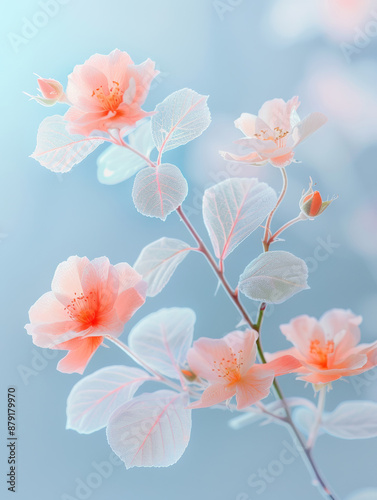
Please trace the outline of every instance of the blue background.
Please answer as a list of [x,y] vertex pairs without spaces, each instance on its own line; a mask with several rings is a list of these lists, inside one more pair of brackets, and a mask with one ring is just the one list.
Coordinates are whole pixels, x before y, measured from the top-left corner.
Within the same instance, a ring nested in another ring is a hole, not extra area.
[[[29,307],[49,288],[56,265],[71,255],[108,256],[112,263],[126,261],[133,264],[144,245],[164,235],[192,241],[174,213],[164,222],[142,217],[133,206],[131,197],[132,181],[113,186],[103,186],[96,180],[96,151],[67,175],[55,175],[28,157],[34,149],[38,125],[45,116],[58,112],[28,101],[22,90],[34,94],[37,74],[66,83],[68,73],[95,52],[106,54],[117,47],[128,52],[137,64],[150,57],[161,71],[144,108],[150,110],[170,93],[185,86],[208,95],[213,121],[211,127],[197,140],[166,155],[167,160],[180,166],[190,184],[190,193],[185,204],[193,222],[208,242],[198,203],[203,189],[232,173],[218,154],[219,149],[232,150],[232,141],[240,137],[232,122],[243,112],[256,113],[263,101],[276,97],[287,99],[298,93],[302,102],[300,116],[319,110],[327,114],[330,122],[298,149],[296,157],[303,162],[289,167],[290,193],[274,221],[275,227],[297,215],[300,195],[312,176],[324,197],[339,194],[339,199],[317,220],[295,226],[286,233],[286,241],[274,247],[289,250],[308,261],[311,289],[270,310],[264,325],[263,337],[266,351],[288,347],[277,326],[302,312],[317,316],[333,307],[349,308],[364,316],[362,335],[365,342],[376,340],[377,264],[376,137],[377,133],[376,42],[373,33],[374,6],[370,1],[364,14],[338,34],[320,10],[321,2],[284,1],[258,2],[231,0],[212,2],[207,0],[69,1],[58,3],[46,18],[39,2],[22,0],[4,5],[1,25],[2,97],[1,101],[2,153],[0,177],[0,294],[2,391],[1,418],[5,417],[6,387],[17,386],[18,481],[16,497],[23,500],[122,499],[190,500],[194,498],[224,500],[321,498],[299,457],[280,471],[260,494],[247,480],[261,468],[273,467],[290,436],[283,427],[254,425],[235,432],[226,425],[232,415],[218,410],[194,411],[191,443],[181,460],[169,469],[131,469],[115,465],[112,474],[79,496],[76,487],[95,471],[93,462],[108,461],[111,453],[103,431],[86,437],[65,429],[65,400],[79,376],[60,374],[55,367],[60,355],[35,348],[23,328]],[[200,255],[190,255],[161,294],[149,300],[126,327],[124,338],[135,321],[161,307],[188,306],[197,312],[196,336],[219,337],[232,330],[240,317],[221,289],[215,297],[216,279]],[[320,438],[314,455],[340,499],[361,487],[376,487],[376,441],[343,441],[327,436]],[[337,382],[328,398],[328,410],[345,399],[377,399],[376,372],[349,382]],[[233,285],[244,268],[260,251],[260,234],[255,234],[230,256],[226,270]],[[97,352],[86,374],[109,364],[129,362],[113,347]],[[281,183],[278,169],[246,167],[236,175],[258,176],[279,191]],[[286,393],[314,398],[312,389],[288,376],[281,381]],[[8,495],[5,484],[6,458],[5,441],[6,423],[1,419],[1,496]],[[331,251],[323,250],[323,241],[334,242]],[[246,307],[254,314],[257,305],[245,300]],[[40,26],[25,32],[28,22]],[[25,379],[25,369],[34,370]]]

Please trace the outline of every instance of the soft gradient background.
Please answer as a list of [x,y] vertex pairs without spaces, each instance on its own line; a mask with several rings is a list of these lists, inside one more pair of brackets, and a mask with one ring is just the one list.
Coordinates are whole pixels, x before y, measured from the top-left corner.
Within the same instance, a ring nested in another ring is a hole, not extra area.
[[[1,351],[1,498],[12,496],[6,490],[6,387],[17,386],[18,482],[16,497],[23,500],[111,499],[116,500],[178,500],[320,499],[302,462],[297,458],[259,495],[247,480],[277,459],[289,436],[284,428],[251,426],[236,432],[226,426],[231,414],[212,410],[194,411],[191,443],[180,462],[169,469],[131,469],[118,466],[103,482],[80,496],[76,486],[95,471],[93,462],[108,461],[111,453],[103,431],[86,437],[65,429],[65,400],[79,376],[61,374],[55,370],[59,355],[47,360],[49,353],[35,348],[24,330],[29,307],[48,289],[57,264],[71,255],[108,256],[114,264],[123,260],[133,263],[144,245],[164,235],[191,240],[175,214],[164,223],[138,215],[131,201],[132,180],[112,187],[100,185],[96,177],[96,152],[67,175],[55,175],[28,157],[34,149],[38,125],[44,117],[61,109],[50,110],[28,100],[22,91],[34,93],[37,74],[65,82],[72,68],[96,52],[107,53],[116,47],[128,51],[137,63],[151,57],[162,72],[144,107],[150,110],[171,92],[186,86],[208,95],[213,122],[209,130],[188,146],[169,153],[165,158],[181,167],[190,184],[190,193],[185,205],[202,234],[207,238],[201,219],[199,199],[205,187],[233,174],[217,151],[232,148],[232,141],[240,136],[232,122],[244,111],[255,113],[266,99],[301,95],[301,116],[318,109],[328,115],[329,123],[296,151],[302,163],[290,166],[290,193],[274,222],[276,227],[297,214],[299,198],[311,175],[325,197],[339,194],[339,199],[317,221],[298,225],[286,232],[287,242],[274,247],[289,250],[308,260],[311,289],[270,311],[264,325],[264,345],[268,351],[288,346],[277,327],[299,313],[318,315],[333,307],[351,308],[364,316],[363,340],[376,340],[377,218],[376,182],[377,92],[376,82],[377,8],[371,1],[277,0],[266,2],[234,0],[109,0],[105,2],[74,0],[59,3],[53,16],[40,17],[41,2],[21,0],[2,5],[1,28],[1,113],[0,230],[1,280],[0,285]],[[190,306],[198,313],[196,336],[221,336],[232,329],[240,318],[221,289],[215,297],[216,280],[200,255],[190,255],[163,292],[139,311],[124,333],[144,315],[161,307]],[[320,439],[314,455],[341,500],[357,489],[376,486],[377,441],[341,441],[327,436]],[[337,382],[327,401],[329,410],[345,399],[377,399],[376,372],[349,382]],[[233,284],[247,263],[260,252],[260,235],[255,234],[230,257],[226,268]],[[129,361],[113,347],[99,350],[86,373],[107,365]],[[279,190],[281,183],[278,169],[249,167],[236,174],[261,177]],[[312,389],[288,376],[281,381],[287,394],[313,397]],[[42,25],[23,42],[15,41],[32,19]],[[25,381],[20,375],[27,369],[35,370]],[[257,305],[244,301],[251,313]],[[329,251],[323,246],[326,240],[334,245]]]

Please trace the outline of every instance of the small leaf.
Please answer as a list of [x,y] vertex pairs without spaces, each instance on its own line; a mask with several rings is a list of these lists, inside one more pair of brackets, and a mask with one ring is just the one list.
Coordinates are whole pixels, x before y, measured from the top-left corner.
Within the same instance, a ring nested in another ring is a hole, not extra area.
[[348,439],[364,439],[373,437],[377,437],[377,403],[372,401],[347,401],[340,404],[333,412],[325,414],[323,418],[322,427],[327,433],[339,438]]
[[185,88],[171,94],[161,103],[156,108],[156,112],[152,117],[151,121],[153,138],[160,157],[163,152],[171,150],[185,144],[201,135],[211,122],[210,112],[207,103],[208,96],[201,95],[190,89]]
[[301,291],[309,288],[307,284],[308,270],[306,263],[301,259],[288,252],[282,251],[272,251],[261,254],[246,267],[239,280],[239,290],[251,299],[276,304],[283,302],[295,294]]
[[96,431],[106,426],[111,415],[116,409],[127,401],[131,399],[137,390],[143,383],[151,378],[145,371],[135,368],[124,366],[111,366],[99,370],[90,375],[83,378],[73,387],[67,401],[67,429],[72,429],[83,434],[88,434]]
[[179,379],[181,374],[180,367],[185,363],[186,359],[187,353],[192,343],[194,326],[196,319],[195,312],[188,308],[165,308],[151,314],[142,319],[130,332],[128,341],[130,349],[151,367],[160,373],[169,377]]
[[37,160],[43,166],[54,172],[58,172],[62,173],[67,172],[76,164],[80,162],[90,153],[95,150],[98,146],[104,142],[102,138],[96,138],[86,137],[78,134],[72,135],[67,132],[66,127],[67,123],[61,115],[54,115],[44,119],[39,127],[37,137],[37,145],[35,150],[31,157]]
[[178,239],[168,238],[164,237],[149,244],[143,249],[133,267],[136,271],[142,275],[144,281],[148,283],[147,296],[152,297],[156,295],[163,289],[170,279],[178,265],[184,260],[188,253],[192,248],[186,243]]
[[135,180],[132,194],[134,203],[137,209],[141,214],[152,217],[156,217],[165,220],[168,215],[179,207],[187,196],[188,189],[187,182],[180,171],[176,166],[169,164],[162,164],[156,168],[152,167],[146,167],[137,174]]
[[266,184],[258,182],[256,178],[232,178],[219,183],[205,191],[203,202],[203,217],[217,258],[223,260],[246,238],[257,229],[274,207],[277,200],[275,191]]
[[175,464],[183,454],[189,442],[191,430],[191,410],[187,409],[189,399],[187,393],[178,393],[167,390],[161,390],[156,392],[143,394],[126,403],[115,412],[110,419],[107,429],[108,442],[115,454],[119,456],[127,468],[138,467],[166,467]]
[[[232,429],[237,430],[263,419],[267,419],[270,423],[275,421],[267,414],[257,407],[253,407],[254,413],[248,412],[236,417],[232,418],[228,423]],[[310,400],[298,397],[289,397],[285,399],[285,403],[290,407],[301,406],[305,406],[304,410],[308,408],[315,411],[316,408]],[[283,404],[281,400],[278,400],[268,404],[264,404],[264,408],[275,415],[285,416],[285,412]],[[295,415],[294,411],[293,415]]]
[[[321,433],[325,432],[335,437],[346,439],[365,439],[373,437],[377,437],[377,403],[372,401],[347,401],[342,403],[332,412],[325,412],[322,416],[320,427]],[[315,409],[303,408],[297,408],[293,414],[293,419],[303,433],[309,435],[312,426],[315,420]]]
[[[98,181],[106,185],[112,185],[117,184],[131,177],[147,165],[145,160],[128,149],[124,147],[116,145],[111,145],[98,157],[97,162],[98,167],[97,172]],[[145,157],[149,158],[151,153],[155,146],[152,137],[150,120],[148,120],[140,125],[137,129],[128,135],[128,141],[131,147],[142,153]]]

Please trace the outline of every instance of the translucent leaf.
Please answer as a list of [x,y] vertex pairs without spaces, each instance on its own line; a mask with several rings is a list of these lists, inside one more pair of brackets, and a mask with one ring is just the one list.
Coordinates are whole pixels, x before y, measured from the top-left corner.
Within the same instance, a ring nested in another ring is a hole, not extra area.
[[[238,430],[246,426],[254,423],[260,420],[267,418],[276,423],[276,420],[272,420],[267,414],[257,407],[252,407],[253,412],[248,412],[236,417],[232,418],[228,423],[231,428],[235,430]],[[316,408],[311,401],[304,398],[294,397],[289,397],[284,399],[289,407],[302,406],[308,407],[315,410]],[[268,404],[264,404],[264,406],[268,411],[280,416],[285,416],[285,412],[281,399]]]
[[[346,439],[364,439],[373,437],[377,437],[377,403],[372,401],[347,401],[342,403],[332,412],[325,412],[322,417],[320,428],[322,433],[325,432],[335,437]],[[315,410],[307,408],[298,408],[293,415],[294,420],[302,432],[308,435],[315,419]]]
[[342,403],[332,412],[324,415],[322,424],[322,428],[329,434],[344,439],[361,439],[377,437],[377,403],[372,401],[347,401]]
[[266,253],[261,254],[246,267],[239,280],[239,290],[251,299],[275,304],[283,302],[295,294],[301,291],[309,288],[307,284],[308,270],[306,263],[301,259],[288,252],[282,251],[271,251]]
[[[147,162],[137,155],[124,147],[116,145],[111,145],[98,157],[97,162],[98,167],[97,172],[98,179],[102,184],[111,185],[117,184],[131,177],[147,165]],[[136,130],[128,135],[128,141],[131,146],[148,158],[155,146],[152,137],[150,120],[148,120],[140,125]]]
[[188,253],[192,248],[186,243],[178,239],[168,238],[164,237],[149,244],[143,249],[133,267],[139,273],[143,276],[143,280],[148,283],[147,295],[152,297],[156,295],[163,289],[170,279],[178,265],[184,260]]
[[106,426],[111,415],[116,409],[127,401],[131,399],[139,387],[147,380],[151,378],[145,371],[135,368],[124,366],[111,366],[99,370],[90,375],[83,378],[73,387],[67,401],[67,429],[72,429],[83,434],[88,434],[98,430]]
[[274,190],[264,183],[260,183],[256,178],[232,178],[219,183],[205,191],[203,202],[203,218],[212,242],[216,257],[224,259],[247,237],[258,228],[276,204],[277,198]]
[[43,166],[54,172],[58,172],[62,173],[67,172],[76,164],[80,162],[90,153],[95,150],[98,146],[104,142],[102,138],[91,138],[76,134],[72,135],[67,132],[66,127],[67,123],[61,115],[54,115],[44,119],[39,127],[37,137],[37,145],[35,150],[31,157],[37,160]]
[[132,194],[134,203],[137,209],[141,214],[152,217],[156,217],[165,220],[170,213],[179,207],[187,196],[188,188],[187,183],[181,172],[176,166],[169,164],[162,164],[156,168],[152,167],[146,167],[137,174],[135,180]]
[[193,338],[193,332],[196,319],[195,312],[188,308],[165,308],[151,314],[142,319],[132,330],[129,335],[128,343],[131,350],[135,353],[150,366],[162,374],[172,378],[180,378],[180,367],[185,363],[188,350],[191,346]]
[[152,117],[151,121],[152,125],[152,131],[154,142],[161,155],[165,151],[171,150],[185,144],[201,135],[211,122],[210,112],[207,103],[208,96],[201,95],[190,89],[185,88],[175,92],[170,95],[161,103],[156,108],[156,112]]
[[127,469],[134,467],[167,467],[177,462],[184,452],[189,442],[191,429],[191,410],[187,409],[189,399],[187,393],[177,393],[166,389],[152,393],[146,393],[133,399],[119,408],[111,417],[107,429],[108,441],[112,449],[122,460],[125,464]]

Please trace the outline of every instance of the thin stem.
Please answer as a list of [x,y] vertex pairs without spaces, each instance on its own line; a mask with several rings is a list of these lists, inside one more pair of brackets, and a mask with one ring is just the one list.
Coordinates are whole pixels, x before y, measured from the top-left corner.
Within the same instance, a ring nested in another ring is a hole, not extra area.
[[152,368],[134,353],[131,350],[128,346],[118,339],[108,335],[104,337],[111,341],[116,345],[123,351],[134,361],[141,366],[151,374],[155,376],[157,380],[164,383],[170,387],[180,392],[182,391],[182,387],[168,379],[163,376]]
[[184,213],[181,206],[176,209],[176,211],[184,223],[191,234],[196,241],[198,245],[198,250],[204,255],[229,296],[236,306],[241,314],[242,317],[251,328],[254,328],[254,325],[249,316],[247,312],[239,301],[238,292],[237,290],[233,290],[227,281],[221,269],[217,265],[208,249]]
[[324,386],[319,390],[318,403],[316,417],[315,421],[311,430],[307,441],[306,448],[310,451],[313,447],[315,443],[321,423],[323,412],[325,407],[326,393],[328,387]]
[[278,230],[272,235],[268,241],[268,246],[272,244],[281,233],[287,229],[287,228],[300,221],[308,220],[308,216],[307,218],[306,215],[301,212],[298,216],[285,224]]
[[137,155],[141,158],[150,166],[157,169],[157,165],[153,162],[146,156],[144,155],[139,151],[130,146],[129,144],[125,142],[121,136],[119,129],[118,132],[118,136],[116,139],[118,144],[133,152],[133,153]]
[[273,216],[283,199],[286,193],[288,185],[288,180],[285,168],[280,168],[283,178],[283,185],[282,190],[276,204],[274,208],[270,213],[267,220],[264,234],[263,243],[264,251],[268,251],[270,243],[269,242],[271,232],[270,228]]
[[300,446],[299,450],[304,462],[311,473],[313,478],[313,484],[317,486],[320,492],[325,494],[327,499],[332,500],[337,500],[337,498],[333,492],[328,487],[311,455],[311,450],[307,449],[303,440],[301,436],[291,418],[290,413],[287,413],[287,423],[292,436],[297,439]]

